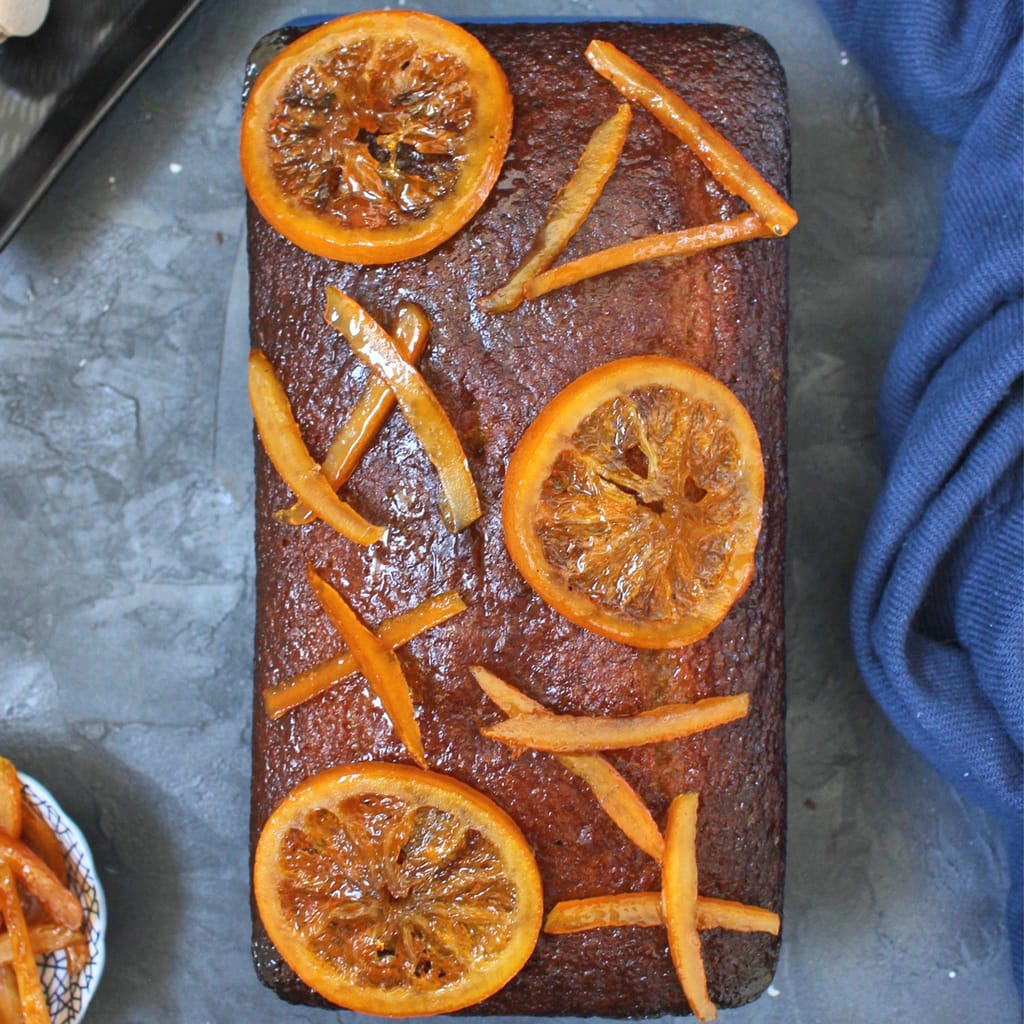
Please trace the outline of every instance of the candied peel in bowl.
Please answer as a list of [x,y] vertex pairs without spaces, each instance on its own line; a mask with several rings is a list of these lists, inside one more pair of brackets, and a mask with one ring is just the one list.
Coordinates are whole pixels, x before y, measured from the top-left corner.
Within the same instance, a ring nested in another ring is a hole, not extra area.
[[[22,795],[32,817],[37,817],[54,841],[39,853],[48,862],[60,853],[67,876],[67,885],[80,901],[83,913],[82,933],[85,938],[80,952],[70,954],[61,948],[37,954],[36,960],[52,1024],[78,1024],[83,1018],[100,981],[104,969],[107,914],[104,892],[86,839],[46,787],[33,778],[19,772]],[[34,826],[26,826],[25,832],[28,839]],[[82,963],[73,962],[80,954]]]

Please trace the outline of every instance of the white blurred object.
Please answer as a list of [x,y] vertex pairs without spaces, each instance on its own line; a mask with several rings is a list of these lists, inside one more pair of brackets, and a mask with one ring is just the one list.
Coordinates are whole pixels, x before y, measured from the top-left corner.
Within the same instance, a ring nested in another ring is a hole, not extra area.
[[0,41],[9,36],[28,36],[37,31],[45,19],[49,8],[49,0],[0,0]]

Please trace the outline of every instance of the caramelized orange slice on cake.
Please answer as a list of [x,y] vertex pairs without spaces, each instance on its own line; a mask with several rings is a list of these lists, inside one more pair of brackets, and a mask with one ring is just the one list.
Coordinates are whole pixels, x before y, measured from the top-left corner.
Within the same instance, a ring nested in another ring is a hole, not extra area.
[[542,919],[543,902],[540,877],[531,848],[517,825],[485,795],[450,777],[401,765],[373,763],[335,768],[307,780],[290,793],[268,819],[257,845],[254,861],[254,888],[257,908],[272,943],[301,979],[330,1002],[357,1012],[396,1017],[449,1013],[479,1002],[503,987],[523,966],[535,946]]
[[347,262],[378,264],[407,259],[429,251],[456,233],[480,208],[498,177],[511,133],[512,99],[504,72],[480,42],[466,30],[434,15],[414,11],[378,10],[349,15],[329,22],[300,37],[269,63],[250,91],[242,121],[240,156],[242,172],[249,194],[265,219],[294,244],[318,255]]
[[586,373],[557,395],[529,426],[509,462],[501,508],[506,546],[524,577],[553,608],[572,621],[609,638],[643,648],[674,648],[699,640],[719,624],[752,578],[762,513],[764,476],[760,444],[754,424],[736,395],[710,375],[677,359],[642,355],[612,362]]

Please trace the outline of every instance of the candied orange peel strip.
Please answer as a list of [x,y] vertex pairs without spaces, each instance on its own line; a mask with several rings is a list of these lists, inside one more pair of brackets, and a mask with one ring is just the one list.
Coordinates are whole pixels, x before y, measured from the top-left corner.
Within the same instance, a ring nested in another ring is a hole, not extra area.
[[661,891],[606,895],[568,900],[555,904],[545,920],[544,931],[550,934],[567,934],[596,928],[665,925],[670,954],[684,993],[697,1020],[712,1021],[717,1019],[717,1010],[708,993],[700,931],[718,928],[779,935],[780,919],[773,911],[732,901],[699,896],[696,842],[698,799],[697,793],[684,793],[674,798],[669,808],[665,836]]
[[40,857],[21,841],[0,832],[0,865],[8,864],[17,882],[33,895],[55,922],[77,930],[83,922],[83,909],[77,897],[65,887]]
[[397,736],[405,746],[413,760],[421,767],[427,767],[419,725],[416,719],[410,688],[395,652],[360,621],[357,615],[340,594],[309,565],[307,575],[309,583],[325,612],[349,648],[358,667],[379,699],[391,722]]
[[[346,677],[360,670],[352,651],[347,650],[337,656],[323,661],[282,684],[265,688],[263,692],[264,705],[270,718],[276,720],[296,707],[329,689]],[[383,621],[377,631],[378,639],[393,650],[402,646],[423,632],[446,621],[467,608],[458,592],[449,591],[425,600],[409,611]]]
[[[544,930],[551,934],[566,934],[606,927],[647,927],[664,925],[661,893],[656,891],[634,893],[625,893],[562,901],[554,905],[546,918]],[[780,917],[773,911],[733,901],[698,896],[696,908],[697,928],[702,931],[718,928],[743,932],[763,932],[777,936],[780,928]]]
[[[633,788],[608,760],[599,754],[558,754],[557,758],[566,768],[584,780],[593,792],[603,810],[634,844],[660,863],[663,854],[664,840],[650,811]],[[482,666],[472,666],[471,671],[478,684],[491,700],[508,715],[554,715],[548,709]]]
[[250,401],[257,428],[268,457],[281,478],[316,515],[343,536],[365,547],[376,542],[383,536],[385,530],[366,521],[349,505],[340,499],[318,463],[313,458],[303,440],[285,389],[271,363],[262,350],[252,349],[249,359],[248,380]]
[[22,798],[22,827],[20,837],[27,846],[36,852],[63,885],[68,886],[68,870],[63,850],[56,835],[35,806]]
[[[394,393],[376,374],[371,374],[370,379],[345,422],[336,434],[323,460],[322,470],[336,492],[349,479],[395,405]],[[431,323],[422,309],[411,302],[401,306],[396,317],[394,336],[397,348],[408,363],[415,364],[425,349]],[[313,521],[317,516],[300,500],[289,508],[276,511],[275,518],[279,521],[291,525],[300,525]]]
[[549,934],[569,934],[599,928],[633,926],[646,927],[662,925],[661,898],[659,892],[642,892],[607,895],[560,901],[553,906],[545,919],[544,931]]
[[438,473],[442,490],[441,513],[446,526],[453,533],[457,533],[479,518],[481,510],[478,494],[458,434],[436,396],[419,372],[403,359],[393,339],[355,300],[332,286],[327,286],[325,320],[343,335],[357,356],[390,387],[405,418],[417,436]]
[[9,759],[0,756],[0,831],[14,838],[20,838],[23,826],[24,803],[21,793],[21,786],[15,766]]
[[667,931],[670,954],[685,995],[697,1021],[711,1021],[717,1019],[717,1011],[708,994],[706,975],[697,920],[698,880],[696,845],[698,798],[697,793],[683,793],[673,799],[669,807],[666,829],[666,850],[662,865],[662,913]]
[[620,245],[597,251],[538,274],[524,286],[525,297],[532,299],[588,278],[637,263],[670,256],[686,256],[756,238],[770,237],[772,233],[757,213],[748,212],[731,219],[676,231],[649,235]]
[[690,704],[669,704],[631,716],[620,717],[543,714],[538,713],[520,714],[481,729],[482,734],[512,747],[542,750],[555,753],[581,753],[626,748],[685,737],[745,717],[749,706],[749,693],[705,698]]
[[717,928],[741,932],[763,932],[775,936],[779,935],[781,923],[779,915],[774,911],[733,901],[710,897],[699,896],[697,902],[697,924],[699,929],[706,930]]
[[51,1024],[45,996],[37,969],[28,929],[13,872],[9,865],[0,863],[0,915],[5,923],[12,952],[11,963],[14,972],[21,1008],[21,1019],[26,1024]]
[[610,43],[593,39],[586,51],[586,56],[594,70],[610,81],[626,98],[644,107],[669,131],[680,139],[707,168],[719,183],[732,193],[741,197],[763,220],[775,236],[785,235],[796,225],[798,218],[794,210],[734,146],[691,107],[646,70]]
[[477,302],[487,312],[508,312],[516,309],[525,296],[524,289],[528,282],[551,265],[586,219],[616,167],[627,136],[632,114],[629,104],[621,104],[617,111],[595,129],[569,181],[556,195],[537,238],[523,261],[505,284]]
[[[6,929],[0,933],[0,942],[10,948],[10,954],[5,962],[11,966],[18,1011],[16,1019],[27,1024],[49,1024],[50,1020],[46,1001],[36,966],[29,930],[12,866],[5,859],[0,859],[0,920]],[[22,835],[23,803],[19,778],[12,762],[0,756],[0,835],[14,841]]]
[[[75,946],[80,941],[84,941],[84,937],[81,933],[57,924],[45,923],[27,925],[28,939],[33,955],[40,956],[64,950],[70,946]],[[3,930],[0,934],[0,967],[9,966],[14,958],[13,942],[9,933]]]

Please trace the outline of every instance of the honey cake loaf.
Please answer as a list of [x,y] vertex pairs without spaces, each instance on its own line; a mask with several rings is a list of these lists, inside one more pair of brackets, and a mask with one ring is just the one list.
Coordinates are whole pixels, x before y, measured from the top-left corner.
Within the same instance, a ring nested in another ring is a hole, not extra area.
[[[664,827],[669,802],[682,790],[700,793],[697,854],[701,894],[781,910],[785,817],[783,600],[787,274],[785,241],[764,239],[617,270],[550,293],[501,316],[483,312],[477,300],[505,282],[531,245],[554,195],[569,178],[593,128],[620,105],[623,97],[588,65],[583,52],[594,37],[614,43],[691,104],[783,194],[789,183],[789,138],[784,74],[768,43],[745,29],[687,24],[577,23],[468,26],[506,71],[515,104],[513,135],[499,182],[474,220],[426,256],[382,267],[334,263],[299,250],[270,228],[250,202],[248,214],[251,339],[279,372],[310,450],[319,459],[365,384],[367,372],[323,316],[325,287],[334,284],[387,326],[404,300],[420,304],[433,324],[420,370],[455,423],[479,491],[483,515],[454,537],[439,517],[436,475],[401,413],[393,412],[342,493],[366,518],[389,528],[385,542],[361,549],[319,523],[293,528],[272,517],[294,500],[256,441],[256,608],[251,839],[254,845],[269,814],[294,785],[328,767],[360,760],[407,761],[409,757],[359,674],[273,722],[265,713],[260,694],[343,647],[306,582],[311,562],[371,628],[431,596],[454,588],[466,599],[467,611],[408,643],[399,654],[413,692],[428,763],[488,794],[518,822],[536,854],[548,908],[558,901],[600,894],[658,890],[660,868],[609,820],[585,784],[546,752],[515,752],[480,735],[480,728],[504,717],[475,684],[468,667],[482,664],[555,712],[629,714],[664,703],[749,691],[748,717],[692,737],[608,754]],[[765,467],[764,515],[753,581],[722,623],[705,638],[680,650],[641,650],[605,639],[559,616],[527,584],[505,551],[500,510],[505,468],[518,440],[542,407],[581,373],[613,359],[647,353],[673,355],[704,369],[733,390],[748,410],[760,435]],[[541,936],[531,959],[514,980],[472,1012],[546,1016],[640,1017],[688,1012],[661,926]],[[561,259],[565,260],[633,238],[734,217],[747,209],[643,109],[636,108],[625,148],[607,187]],[[769,935],[714,929],[701,934],[710,997],[722,1008],[744,1004],[766,988],[775,970],[780,940]],[[289,1001],[323,1003],[281,960],[254,915],[254,958],[260,979]]]

